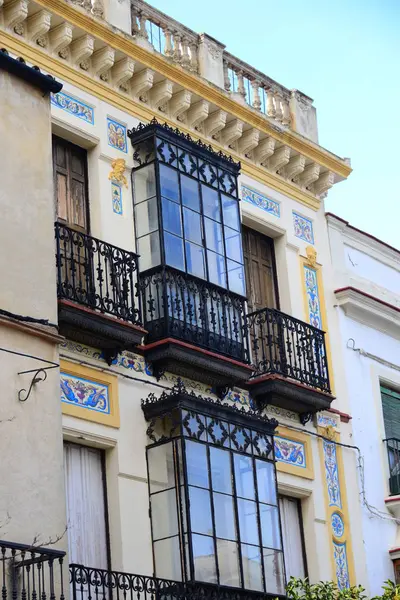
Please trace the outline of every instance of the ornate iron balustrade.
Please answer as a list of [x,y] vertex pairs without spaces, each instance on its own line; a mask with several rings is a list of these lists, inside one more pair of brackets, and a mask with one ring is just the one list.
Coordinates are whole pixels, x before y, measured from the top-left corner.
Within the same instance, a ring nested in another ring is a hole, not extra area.
[[55,225],[56,247],[57,285],[59,299],[70,300],[84,306],[135,324],[141,324],[140,302],[137,297],[137,284],[138,258],[135,253],[127,251],[58,223]]
[[400,439],[393,438],[389,438],[384,440],[386,444],[388,456],[389,470],[389,485],[390,495],[396,495],[400,494]]
[[63,561],[65,552],[47,548],[36,547],[4,541],[0,541],[0,572],[3,600],[16,600],[20,598],[24,600],[53,600],[57,598],[64,600],[63,577]]
[[263,600],[270,598],[285,598],[276,594],[267,594],[241,589],[196,582],[180,582],[153,577],[86,567],[81,565],[71,564],[69,568],[70,572],[70,580],[73,600],[110,600],[122,598],[126,600],[189,600],[248,600]]
[[279,311],[275,309],[265,308],[247,315],[247,325],[249,333],[252,359],[255,369],[253,376],[257,376],[269,373],[277,374],[294,379],[302,383],[329,393],[330,387],[324,332],[304,322]]
[[148,332],[148,341],[151,342],[168,337],[177,338],[244,362],[249,362],[248,341],[245,320],[245,299],[233,293],[191,276],[167,267],[165,267],[140,276],[140,289],[143,305],[144,326]]

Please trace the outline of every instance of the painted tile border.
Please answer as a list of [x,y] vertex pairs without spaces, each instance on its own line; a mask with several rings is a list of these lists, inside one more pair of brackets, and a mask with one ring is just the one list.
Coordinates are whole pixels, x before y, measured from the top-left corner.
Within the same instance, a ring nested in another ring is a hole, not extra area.
[[292,465],[299,468],[306,469],[306,460],[304,444],[294,440],[278,436],[274,436],[275,457],[276,461]]
[[120,426],[120,422],[118,396],[118,377],[110,374],[101,372],[96,369],[73,363],[65,360],[60,360],[60,374],[65,376],[66,381],[69,375],[76,380],[88,382],[93,384],[93,390],[97,387],[102,387],[107,388],[108,409],[107,413],[98,410],[94,410],[85,406],[79,406],[74,402],[69,402],[62,399],[68,391],[60,379],[60,396],[63,414],[117,428]]
[[[305,433],[294,431],[289,428],[280,425],[274,438],[275,453],[277,472],[287,473],[308,479],[314,479],[314,470],[310,436]],[[283,446],[282,442],[292,444],[298,451],[302,452],[302,460],[297,463],[296,456],[296,452],[289,460],[280,459],[277,455]]]
[[81,119],[94,126],[94,108],[88,105],[82,101],[64,92],[59,92],[56,94],[51,93],[51,105],[52,105],[76,117]]
[[101,414],[110,414],[109,383],[100,383],[96,381],[61,371],[60,374],[60,383],[61,401],[84,409],[97,412]]
[[256,206],[260,208],[266,212],[278,218],[281,216],[280,211],[280,203],[276,201],[269,198],[262,193],[246,185],[242,184],[241,187],[241,197],[243,201],[247,202]]
[[119,215],[123,215],[123,203],[122,186],[117,183],[112,181],[111,185],[112,208],[114,213]]
[[299,238],[308,243],[313,244],[315,243],[314,238],[313,223],[311,219],[307,218],[300,214],[295,211],[292,211],[292,215],[294,232],[295,237]]
[[127,153],[128,149],[127,140],[127,129],[126,125],[108,116],[107,117],[107,137],[108,145],[122,152]]

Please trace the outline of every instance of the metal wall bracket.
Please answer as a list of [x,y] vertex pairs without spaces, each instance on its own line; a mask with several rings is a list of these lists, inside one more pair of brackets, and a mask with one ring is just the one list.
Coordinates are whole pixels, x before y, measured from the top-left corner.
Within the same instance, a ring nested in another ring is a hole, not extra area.
[[[34,385],[41,381],[45,381],[47,377],[47,373],[46,372],[43,368],[36,370],[33,376],[29,387],[28,392],[27,393],[25,388],[20,389],[18,392],[18,397],[19,401],[24,402],[29,398],[31,392]],[[25,393],[25,398],[24,395],[24,391]],[[23,373],[19,373],[17,374],[21,374]]]

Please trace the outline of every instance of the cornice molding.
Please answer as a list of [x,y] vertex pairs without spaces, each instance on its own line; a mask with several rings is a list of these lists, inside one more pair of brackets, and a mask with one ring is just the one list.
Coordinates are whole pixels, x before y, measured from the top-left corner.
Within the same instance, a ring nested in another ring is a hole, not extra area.
[[167,79],[178,84],[213,103],[229,113],[266,134],[287,145],[297,152],[314,161],[343,178],[347,178],[352,170],[344,160],[317,145],[295,132],[281,129],[270,122],[266,118],[249,107],[238,103],[217,87],[171,63],[165,58],[135,43],[131,37],[101,20],[86,13],[80,8],[65,1],[55,0],[35,0],[38,4],[58,15],[72,25],[81,29],[119,51],[164,75]]
[[[12,52],[18,55],[23,55],[25,59],[45,69],[66,82],[70,83],[103,101],[110,104],[140,120],[149,121],[154,117],[160,117],[159,113],[144,104],[140,104],[133,99],[112,89],[104,83],[93,79],[83,71],[78,71],[71,66],[45,53],[21,40],[15,38],[11,33],[0,30],[0,40]],[[242,173],[288,196],[310,208],[316,211],[320,208],[320,201],[310,193],[299,188],[268,171],[260,165],[254,164],[236,153],[232,149],[231,154],[234,159],[242,162]],[[181,123],[178,128],[194,137],[193,132]],[[227,151],[223,146],[212,140],[212,146],[218,150]],[[196,136],[206,143],[210,143],[209,138],[200,135]],[[163,117],[166,122],[172,126],[177,124]]]

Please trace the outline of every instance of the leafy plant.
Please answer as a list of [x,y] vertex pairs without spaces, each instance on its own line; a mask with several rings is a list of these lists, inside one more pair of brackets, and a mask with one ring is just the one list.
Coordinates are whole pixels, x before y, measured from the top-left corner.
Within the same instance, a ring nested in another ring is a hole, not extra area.
[[[311,585],[308,578],[303,579],[291,577],[286,588],[287,597],[291,600],[363,600],[367,597],[364,593],[365,589],[361,586],[353,586],[347,589],[339,590],[336,584],[332,581],[320,582]],[[391,596],[384,597],[382,600],[400,600],[400,594],[398,599]]]

